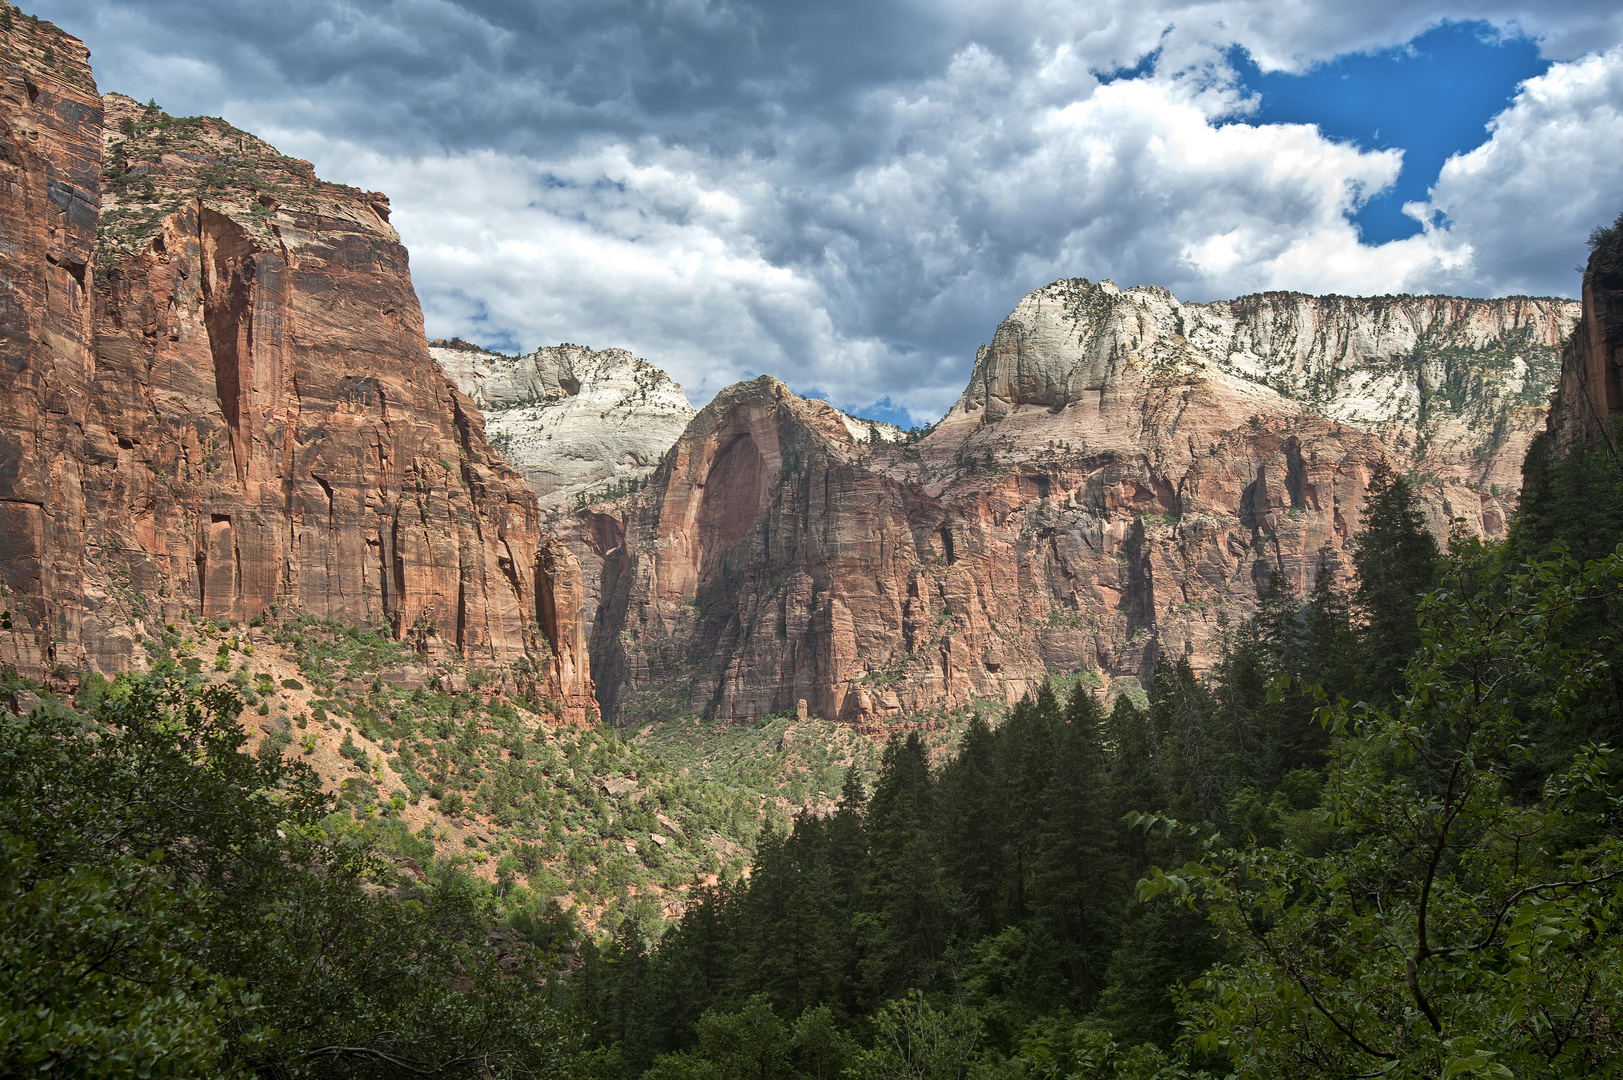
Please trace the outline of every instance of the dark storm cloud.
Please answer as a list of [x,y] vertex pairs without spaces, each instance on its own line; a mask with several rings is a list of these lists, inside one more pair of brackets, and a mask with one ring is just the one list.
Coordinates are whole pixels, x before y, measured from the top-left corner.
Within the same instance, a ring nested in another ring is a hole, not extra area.
[[[771,372],[849,404],[889,397],[927,415],[946,407],[967,375],[975,346],[1024,292],[1065,273],[1163,284],[1194,300],[1280,285],[1351,292],[1417,289],[1568,291],[1571,265],[1555,273],[1598,209],[1573,193],[1611,166],[1560,147],[1558,176],[1525,149],[1557,128],[1604,140],[1615,62],[1558,67],[1504,124],[1490,154],[1440,176],[1433,201],[1454,227],[1381,248],[1360,245],[1346,215],[1397,175],[1399,156],[1332,142],[1306,127],[1244,124],[1251,105],[1225,59],[1239,46],[1263,69],[1297,69],[1349,51],[1398,46],[1445,18],[1492,18],[1505,32],[1538,34],[1547,57],[1569,60],[1619,39],[1619,13],[1591,0],[1561,7],[1399,2],[1070,3],[1063,0],[783,3],[703,2],[313,2],[45,0],[35,8],[91,44],[102,86],[158,99],[170,111],[219,113],[314,161],[325,176],[391,191],[431,330],[524,347],[562,339],[629,347],[670,368],[701,400],[746,371]],[[1130,68],[1152,52],[1156,62],[1103,86],[1097,73]],[[1514,195],[1545,184],[1544,202]]]

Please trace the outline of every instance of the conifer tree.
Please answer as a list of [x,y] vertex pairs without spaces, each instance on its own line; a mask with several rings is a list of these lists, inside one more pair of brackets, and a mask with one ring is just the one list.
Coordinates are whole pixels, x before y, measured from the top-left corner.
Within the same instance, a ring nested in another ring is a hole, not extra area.
[[1409,481],[1383,460],[1376,463],[1367,486],[1362,529],[1356,536],[1353,557],[1358,577],[1355,599],[1362,619],[1363,692],[1373,701],[1388,701],[1402,692],[1405,667],[1422,642],[1416,614],[1421,596],[1435,585],[1439,552]]
[[1056,963],[1065,982],[1059,992],[1072,1000],[1079,1015],[1092,1010],[1103,984],[1105,968],[1116,940],[1127,869],[1120,850],[1125,831],[1108,800],[1101,708],[1081,685],[1074,691],[1057,734],[1053,767],[1045,795],[1046,811],[1040,830],[1033,884],[1033,908],[1045,936],[1054,943]]
[[924,743],[915,731],[904,741],[893,737],[883,753],[880,776],[864,822],[870,856],[862,885],[857,932],[861,996],[870,1006],[903,993],[909,987],[932,988],[946,921],[932,833],[932,785]]
[[972,716],[956,758],[943,770],[938,786],[937,804],[944,870],[949,881],[964,898],[971,935],[991,933],[999,926],[998,901],[1006,875],[1003,857],[1005,816],[996,786],[995,737],[983,717],[978,712]]

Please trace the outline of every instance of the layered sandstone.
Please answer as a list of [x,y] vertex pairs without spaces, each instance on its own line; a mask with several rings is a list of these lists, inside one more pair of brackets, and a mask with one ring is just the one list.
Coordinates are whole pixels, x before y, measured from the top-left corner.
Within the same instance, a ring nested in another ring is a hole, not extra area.
[[1,558],[11,599],[5,658],[31,677],[141,665],[141,642],[187,614],[242,621],[276,607],[365,627],[386,626],[431,659],[467,663],[536,681],[583,716],[593,703],[588,661],[578,628],[579,564],[562,544],[542,541],[540,511],[524,480],[488,446],[478,408],[448,382],[427,351],[419,308],[385,196],[318,181],[308,163],[286,158],[258,139],[213,118],[177,119],[118,95],[97,98],[81,45],[55,49],[76,63],[70,78],[26,50],[33,26],[6,32],[5,165],[21,198],[7,200],[0,273],[11,285],[0,317],[6,349],[3,442],[0,455]]
[[1579,443],[1603,442],[1616,454],[1616,418],[1623,414],[1623,231],[1615,224],[1593,249],[1587,263],[1582,283],[1583,317],[1565,348],[1558,391],[1552,405],[1548,426],[1557,453]]
[[1183,305],[1164,290],[1065,280],[1028,296],[980,352],[969,389],[921,441],[859,442],[834,410],[764,378],[726,390],[696,417],[642,494],[612,520],[591,523],[603,540],[603,597],[591,642],[605,708],[622,722],[673,709],[740,721],[807,703],[820,716],[871,724],[933,706],[1018,698],[1053,670],[1089,669],[1117,681],[1144,677],[1163,655],[1211,664],[1223,634],[1276,575],[1305,590],[1322,563],[1346,580],[1365,484],[1376,460],[1395,457],[1416,474],[1440,531],[1453,525],[1491,535],[1502,532],[1521,454],[1542,419],[1559,343],[1578,312],[1563,300],[1349,299],[1276,294],[1211,305]]
[[602,495],[636,489],[645,480],[696,413],[679,385],[658,367],[619,348],[597,351],[566,343],[514,358],[458,342],[434,342],[429,350],[457,387],[484,412],[488,438],[534,489],[544,509],[564,507]]

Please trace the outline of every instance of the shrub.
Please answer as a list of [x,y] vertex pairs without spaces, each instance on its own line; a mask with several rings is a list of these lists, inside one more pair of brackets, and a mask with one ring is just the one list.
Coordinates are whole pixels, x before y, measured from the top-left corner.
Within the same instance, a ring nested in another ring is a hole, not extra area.
[[338,751],[341,756],[351,761],[362,770],[368,769],[369,763],[367,754],[354,743],[351,733],[346,732],[344,739]]
[[266,735],[261,741],[259,748],[259,755],[263,758],[279,757],[284,749],[292,743],[291,733],[284,731],[277,731]]

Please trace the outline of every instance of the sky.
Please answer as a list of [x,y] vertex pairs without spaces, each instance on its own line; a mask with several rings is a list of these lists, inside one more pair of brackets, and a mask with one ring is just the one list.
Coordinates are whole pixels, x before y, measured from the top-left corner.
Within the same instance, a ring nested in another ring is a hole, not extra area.
[[939,417],[961,394],[980,345],[1025,293],[1064,276],[1166,286],[1184,301],[1215,301],[1270,288],[1341,294],[1576,295],[1588,232],[1623,212],[1623,7],[1613,1],[1303,0],[817,0],[36,0],[23,6],[87,42],[100,87],[156,101],[172,115],[216,114],[313,163],[323,178],[389,193],[431,336],[459,336],[509,353],[561,342],[629,349],[666,369],[700,406],[728,383],[765,373],[866,416],[910,425]]

